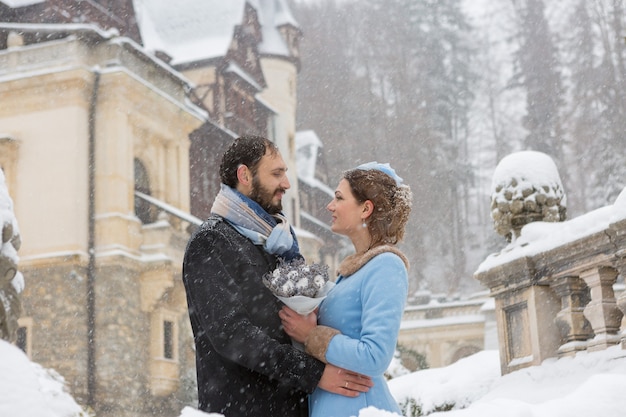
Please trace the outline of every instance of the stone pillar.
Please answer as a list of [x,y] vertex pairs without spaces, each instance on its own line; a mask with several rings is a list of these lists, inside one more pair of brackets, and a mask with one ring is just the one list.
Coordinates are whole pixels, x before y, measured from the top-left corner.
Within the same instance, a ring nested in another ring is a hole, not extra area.
[[[621,326],[620,325],[621,331],[621,343],[622,349],[626,349],[626,291],[623,291],[619,296],[616,301],[618,307],[624,316],[623,315]],[[626,251],[622,251],[621,253],[618,253],[617,267],[622,277],[626,279]]]
[[[622,293],[617,300],[618,307],[625,316],[626,318],[626,291],[622,292]],[[626,323],[623,323],[621,327],[622,331],[621,332],[621,345],[622,349],[626,349]]]
[[[608,231],[611,237],[611,241],[617,247],[615,265],[622,277],[622,278],[626,280],[626,219],[619,221],[611,224]],[[617,299],[617,303],[618,307],[625,316],[622,320],[621,329],[621,343],[622,349],[626,349],[626,291],[623,291]]]
[[591,351],[603,350],[612,345],[618,344],[620,341],[619,333],[623,314],[618,308],[613,289],[613,285],[616,281],[618,273],[616,269],[608,266],[598,266],[582,272],[580,276],[590,288],[591,300],[584,309],[584,314],[591,324],[595,335],[593,339],[589,341],[588,350]]
[[555,322],[565,343],[559,347],[558,351],[560,356],[572,356],[578,351],[586,349],[587,345],[586,341],[594,335],[590,324],[584,315],[584,308],[590,300],[589,289],[583,280],[577,276],[565,276],[561,277],[555,277],[549,285],[561,299],[561,309],[555,318]]
[[544,319],[548,317],[555,317],[559,310],[559,300],[548,286],[538,285],[534,285],[524,288],[520,288],[513,292],[508,292],[496,297],[496,306],[500,351],[500,357],[502,374],[506,374],[531,365],[540,365],[544,360],[557,355],[557,350],[561,343],[561,339],[557,330],[555,321]]

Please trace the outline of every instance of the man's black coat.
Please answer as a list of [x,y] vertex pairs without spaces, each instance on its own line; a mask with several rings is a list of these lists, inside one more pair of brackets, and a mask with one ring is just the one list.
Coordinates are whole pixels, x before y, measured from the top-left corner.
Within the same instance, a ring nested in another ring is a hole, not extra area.
[[223,414],[227,417],[277,417],[306,416],[308,407],[306,396],[317,386],[325,365],[292,346],[290,339],[282,330],[278,312],[283,304],[262,284],[262,276],[276,267],[277,258],[255,245],[220,217],[212,215],[192,236],[187,247],[183,264],[183,279],[186,290],[190,318],[195,340],[199,403],[199,410]]

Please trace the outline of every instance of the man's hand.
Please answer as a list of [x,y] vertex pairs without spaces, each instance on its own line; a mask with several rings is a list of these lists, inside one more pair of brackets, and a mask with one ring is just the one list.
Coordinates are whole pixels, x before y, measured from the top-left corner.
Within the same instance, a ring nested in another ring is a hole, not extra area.
[[334,366],[327,363],[318,385],[320,388],[333,393],[349,397],[356,397],[362,392],[368,392],[370,388],[374,385],[370,377],[363,375]]

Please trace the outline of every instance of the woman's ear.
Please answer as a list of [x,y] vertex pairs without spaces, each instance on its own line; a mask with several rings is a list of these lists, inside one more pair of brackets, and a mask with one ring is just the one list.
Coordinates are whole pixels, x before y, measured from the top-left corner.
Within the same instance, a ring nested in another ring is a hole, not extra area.
[[371,214],[373,213],[374,207],[373,203],[369,200],[366,200],[363,204],[363,220],[364,220],[370,217]]
[[246,165],[240,164],[237,169],[237,176],[238,180],[241,184],[245,186],[249,186],[251,183],[252,177],[251,173],[249,169]]

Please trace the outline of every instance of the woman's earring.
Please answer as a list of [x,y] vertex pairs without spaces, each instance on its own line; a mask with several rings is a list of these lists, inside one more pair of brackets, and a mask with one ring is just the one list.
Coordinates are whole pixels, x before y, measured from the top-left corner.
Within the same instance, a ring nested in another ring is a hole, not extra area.
[[363,228],[367,228],[367,223],[363,220],[362,226]]

